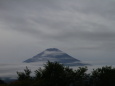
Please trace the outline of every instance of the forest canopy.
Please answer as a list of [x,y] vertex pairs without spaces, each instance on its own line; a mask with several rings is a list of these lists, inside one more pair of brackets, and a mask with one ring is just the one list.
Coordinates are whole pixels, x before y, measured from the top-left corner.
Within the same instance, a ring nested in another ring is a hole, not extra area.
[[114,68],[110,66],[105,66],[101,68],[94,69],[90,74],[86,73],[88,69],[87,67],[79,67],[75,70],[67,66],[64,66],[64,65],[57,62],[52,62],[48,61],[44,66],[44,68],[40,68],[34,71],[35,76],[31,76],[32,71],[27,66],[24,70],[24,72],[17,72],[18,78],[17,76],[17,80],[7,84],[3,83],[2,82],[0,86],[115,86],[115,68]]

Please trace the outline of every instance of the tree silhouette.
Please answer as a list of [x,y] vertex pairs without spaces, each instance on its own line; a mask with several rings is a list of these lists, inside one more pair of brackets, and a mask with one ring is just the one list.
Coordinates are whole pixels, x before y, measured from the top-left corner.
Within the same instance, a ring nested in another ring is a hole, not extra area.
[[20,81],[25,80],[29,80],[33,77],[30,76],[31,72],[30,68],[29,70],[27,66],[25,70],[24,68],[24,72],[17,72],[18,76],[18,80]]
[[41,69],[41,68],[35,71],[35,77],[36,75],[35,79],[38,80],[38,81],[40,85],[41,86],[55,86],[60,85],[60,86],[65,83],[61,83],[64,82],[64,66],[63,65],[58,63],[59,62],[49,62],[49,61],[44,65],[44,69]]
[[0,80],[0,84],[4,84],[6,83],[2,80]]
[[115,86],[115,68],[110,67],[112,66],[107,66],[100,68],[95,69],[89,74],[86,73],[87,69],[87,67],[79,67],[75,70],[74,70],[71,68],[67,66],[65,66],[57,62],[52,62],[48,61],[44,66],[44,68],[39,68],[39,69],[35,71],[35,76],[31,77],[31,75],[30,77],[31,71],[27,66],[25,70],[24,68],[24,72],[17,72],[18,76],[18,80],[15,82],[10,84],[0,85],[1,86]]
[[94,86],[115,86],[115,68],[113,68],[110,66],[106,66],[104,67],[95,69],[94,71],[93,69],[92,76],[92,81]]
[[64,66],[63,65],[58,63],[59,62],[49,62],[49,61],[44,65],[44,69],[41,69],[41,68],[35,71],[35,80],[37,80],[37,84],[39,84],[41,86],[72,86],[70,85],[74,86],[78,85],[80,86],[83,82],[86,77],[86,73],[84,73],[88,70],[87,69],[86,67],[82,68],[84,67],[80,67],[76,70],[74,70],[68,67]]

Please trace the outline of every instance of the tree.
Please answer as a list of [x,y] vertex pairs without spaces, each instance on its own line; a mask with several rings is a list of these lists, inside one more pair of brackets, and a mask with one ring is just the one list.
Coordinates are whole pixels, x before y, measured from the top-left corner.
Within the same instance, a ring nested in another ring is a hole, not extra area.
[[0,84],[4,84],[6,83],[2,80],[0,80]]
[[30,76],[31,72],[30,68],[29,70],[27,66],[25,70],[24,68],[24,72],[17,72],[18,76],[18,80],[20,81],[25,80],[29,80],[33,77]]
[[25,72],[17,72],[18,76],[18,80],[22,82],[19,82],[19,86],[23,85],[34,86],[86,86],[85,79],[87,79],[87,75],[88,77],[87,73],[86,75],[87,67],[80,67],[76,70],[74,70],[71,68],[67,66],[65,66],[57,62],[51,62],[49,61],[45,64],[43,69],[41,68],[39,68],[39,69],[35,71],[35,77],[32,77],[30,76],[31,70],[26,67],[27,68],[23,71]]
[[60,86],[65,83],[63,83],[64,81],[64,66],[63,65],[58,63],[59,62],[49,62],[49,61],[44,65],[44,69],[41,69],[41,68],[35,71],[35,79],[39,82],[40,86],[55,86],[60,85]]
[[75,76],[74,74],[75,80],[75,86],[77,85],[78,86],[85,86],[88,76],[88,74],[86,74],[87,68],[88,67],[80,67],[76,70],[75,71]]
[[74,86],[78,85],[76,86],[83,86],[80,84],[83,84],[84,80],[86,77],[86,73],[84,73],[88,70],[87,69],[86,67],[82,68],[84,67],[80,67],[76,70],[74,70],[61,64],[57,62],[49,62],[49,61],[44,65],[44,69],[41,69],[41,68],[35,71],[35,77],[36,75],[35,79],[39,82],[36,84],[39,84],[41,86],[72,86],[70,85]]
[[105,66],[105,67],[94,69],[96,70],[93,70],[92,74],[91,78],[92,76],[92,80],[93,86],[115,86],[115,68],[113,68],[110,66]]

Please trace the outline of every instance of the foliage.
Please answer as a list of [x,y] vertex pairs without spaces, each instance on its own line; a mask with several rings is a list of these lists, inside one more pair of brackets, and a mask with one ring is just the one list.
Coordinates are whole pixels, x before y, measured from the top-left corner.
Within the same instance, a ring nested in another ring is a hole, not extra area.
[[57,62],[49,62],[49,61],[44,65],[44,69],[40,68],[37,70],[35,70],[35,76],[33,77],[30,76],[31,72],[31,71],[27,66],[25,70],[24,68],[24,72],[17,72],[18,76],[18,80],[12,83],[8,84],[0,85],[1,86],[115,86],[115,68],[110,67],[112,66],[107,66],[100,68],[98,68],[92,71],[91,74],[87,74],[86,71],[87,71],[87,67],[79,67],[75,70],[73,70],[73,69],[63,65]]
[[64,72],[64,66],[63,66],[60,64],[56,62],[55,63],[51,62],[48,61],[47,64],[44,65],[44,69],[40,69],[35,71],[35,75],[36,75],[35,79],[39,81],[40,86],[47,86],[45,85],[50,86],[54,86],[55,83],[57,86],[57,84],[61,85],[62,83],[60,82],[63,82]]
[[0,84],[4,84],[6,83],[2,80],[0,80]]
[[29,70],[27,66],[25,70],[24,68],[24,72],[17,72],[18,76],[18,80],[20,81],[25,80],[29,80],[33,77],[30,76],[31,72],[30,68]]
[[95,83],[95,86],[115,86],[115,68],[113,68],[110,66],[107,66],[93,70],[92,75],[92,79],[94,85]]
[[[32,80],[30,81],[33,81],[33,86],[72,86],[70,85],[74,86],[73,85],[75,86],[77,83],[77,86],[82,86],[79,84],[83,83],[84,80],[86,76],[86,73],[84,73],[88,70],[87,69],[86,67],[80,67],[76,70],[74,70],[61,64],[57,62],[49,62],[49,61],[44,65],[44,69],[39,68],[39,69],[35,71],[35,77],[31,78]],[[25,72],[19,72],[17,73],[19,77],[18,76],[18,80],[24,80],[26,81],[30,79],[30,77],[28,73],[29,72],[30,74],[30,70],[27,68],[23,71]]]

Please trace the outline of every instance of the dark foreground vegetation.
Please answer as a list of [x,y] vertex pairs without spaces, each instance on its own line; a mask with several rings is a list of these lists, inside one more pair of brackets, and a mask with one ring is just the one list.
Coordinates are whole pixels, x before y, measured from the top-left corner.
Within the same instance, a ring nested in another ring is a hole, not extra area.
[[44,66],[44,68],[43,69],[39,68],[39,69],[35,71],[35,76],[31,76],[30,73],[31,75],[31,70],[26,67],[26,69],[24,69],[24,72],[17,72],[18,76],[18,79],[17,80],[10,83],[5,84],[1,79],[0,83],[0,86],[115,86],[115,68],[110,67],[112,66],[107,66],[100,68],[98,68],[94,70],[89,74],[86,73],[87,69],[87,67],[80,67],[75,70],[72,69],[68,67],[64,66],[63,65],[58,63],[59,62],[50,62],[48,61]]

